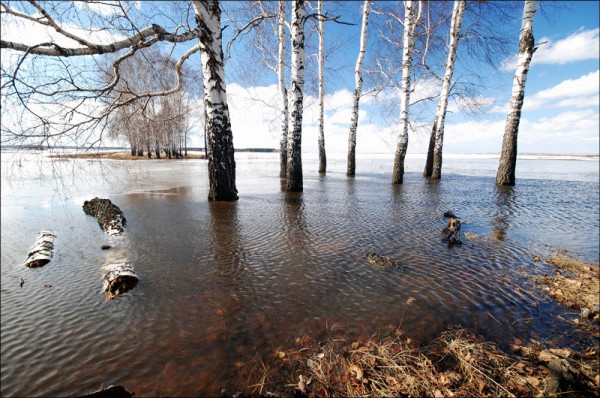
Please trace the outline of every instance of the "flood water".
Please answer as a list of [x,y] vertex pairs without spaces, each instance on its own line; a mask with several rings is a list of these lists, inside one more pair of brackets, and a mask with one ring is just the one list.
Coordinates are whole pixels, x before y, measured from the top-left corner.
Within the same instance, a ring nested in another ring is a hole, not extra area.
[[[304,161],[304,193],[282,193],[276,154],[236,154],[239,202],[208,203],[206,161],[97,161],[85,160],[52,161],[41,155],[13,158],[13,154],[2,152],[1,271],[1,396],[73,396],[111,385],[123,385],[137,396],[217,396],[222,388],[239,389],[238,366],[259,357],[267,357],[305,334],[316,336],[331,330],[352,339],[400,326],[406,333],[425,339],[454,324],[477,329],[494,342],[512,342],[512,338],[557,337],[571,328],[562,320],[575,316],[573,311],[560,308],[528,285],[521,275],[544,272],[544,264],[533,262],[533,255],[551,255],[553,248],[564,249],[585,261],[599,261],[599,193],[598,160],[520,159],[516,187],[501,189],[495,186],[496,158],[457,156],[445,158],[443,179],[436,183],[421,178],[422,157],[408,158],[404,185],[391,186],[391,159],[378,156],[358,158],[357,178],[346,178],[343,158],[329,160],[327,176],[318,176],[315,158]],[[83,201],[97,196],[111,199],[125,214],[127,225],[119,253],[132,263],[142,281],[133,291],[106,303],[102,291],[100,266],[117,254],[99,248],[107,241],[95,219],[82,212]],[[43,268],[27,269],[22,263],[40,230],[55,231],[55,258]],[[450,248],[440,240],[445,210],[453,210],[463,221],[463,245]],[[391,257],[401,267],[383,270],[370,266],[365,256],[368,251]]]

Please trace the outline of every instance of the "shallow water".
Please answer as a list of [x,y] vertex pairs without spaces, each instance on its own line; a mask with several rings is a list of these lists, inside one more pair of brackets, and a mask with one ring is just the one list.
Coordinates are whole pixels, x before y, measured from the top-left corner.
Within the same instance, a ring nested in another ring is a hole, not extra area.
[[[305,334],[316,336],[332,328],[351,339],[400,326],[408,333],[424,339],[455,323],[478,329],[487,337],[496,341],[542,336],[558,338],[570,327],[547,313],[574,316],[521,283],[521,273],[542,273],[544,264],[534,262],[531,256],[551,254],[551,247],[565,249],[584,260],[599,261],[599,197],[597,160],[523,159],[518,165],[518,186],[499,190],[493,182],[498,159],[446,157],[442,182],[434,183],[421,178],[422,158],[409,158],[403,186],[391,186],[391,159],[373,156],[358,159],[357,178],[347,179],[344,160],[331,158],[327,176],[318,176],[314,159],[305,159],[303,194],[282,193],[276,154],[240,154],[237,158],[237,184],[241,200],[231,203],[208,203],[206,161],[93,162],[88,160],[50,161],[39,156],[26,156],[18,167],[4,152],[2,160],[1,396],[73,396],[118,383],[141,396],[202,396],[218,394],[221,388],[237,388],[238,366],[258,356],[267,356]],[[82,213],[83,200],[106,196],[121,208],[127,219],[126,233],[119,241],[121,254],[99,249],[106,241],[95,219]],[[102,293],[100,267],[104,261],[124,253],[142,280],[135,290],[106,304]],[[56,232],[54,261],[39,269],[29,269],[21,265],[38,231],[48,229]],[[439,238],[446,221],[442,213],[451,208],[463,221],[463,246],[448,248]],[[365,258],[367,251],[389,256],[401,265],[399,269],[383,270],[372,267]]]

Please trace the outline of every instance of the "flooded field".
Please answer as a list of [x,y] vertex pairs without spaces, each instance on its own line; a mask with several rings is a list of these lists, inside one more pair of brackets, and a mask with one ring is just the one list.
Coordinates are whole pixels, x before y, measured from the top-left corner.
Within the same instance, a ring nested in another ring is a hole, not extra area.
[[[202,160],[128,162],[124,161],[50,160],[41,155],[18,157],[2,152],[1,396],[77,396],[113,384],[123,385],[138,396],[195,396],[218,395],[222,388],[236,389],[244,385],[235,366],[259,356],[270,356],[279,347],[304,334],[317,335],[334,324],[339,334],[355,337],[401,325],[402,329],[418,338],[427,338],[454,324],[478,329],[489,339],[500,342],[537,336],[558,338],[572,327],[547,313],[569,313],[536,291],[528,288],[522,275],[540,273],[542,265],[532,258],[559,247],[584,260],[597,262],[599,254],[599,213],[598,158],[528,158],[518,161],[516,187],[498,188],[495,184],[496,157],[445,157],[443,180],[434,183],[421,177],[423,158],[409,158],[404,185],[391,186],[391,159],[377,156],[358,158],[357,178],[346,178],[344,160],[330,159],[328,175],[319,176],[315,159],[305,159],[303,194],[282,193],[277,154],[240,154],[236,159],[239,202],[208,203],[206,162]],[[94,218],[83,214],[82,203],[96,196],[111,199],[127,217],[125,254],[142,281],[134,290],[106,304],[102,290],[100,266],[114,254],[99,248],[107,241]],[[22,265],[29,249],[41,229],[56,232],[54,260],[42,268],[30,270]],[[450,248],[441,241],[445,210],[453,210],[463,221],[463,245]],[[396,269],[381,269],[371,266],[365,255],[371,251],[389,257],[400,266]]]

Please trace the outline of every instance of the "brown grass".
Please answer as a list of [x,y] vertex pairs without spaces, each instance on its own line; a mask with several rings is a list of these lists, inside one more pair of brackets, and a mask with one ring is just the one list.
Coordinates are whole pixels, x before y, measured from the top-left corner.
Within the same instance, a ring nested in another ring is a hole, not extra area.
[[365,342],[344,342],[331,338],[319,345],[306,336],[296,341],[295,347],[285,350],[278,348],[271,359],[255,361],[261,365],[248,369],[239,369],[250,393],[258,395],[269,393],[273,396],[294,396],[294,391],[301,391],[308,397],[526,397],[545,396],[546,379],[549,372],[547,367],[539,361],[508,354],[491,343],[462,328],[454,328],[445,331],[428,346],[419,346],[410,339],[399,335],[378,339],[372,338]]
[[545,263],[550,266],[549,272],[540,277],[536,278],[535,282],[541,286],[551,296],[560,304],[564,306],[582,311],[588,310],[590,320],[597,323],[600,321],[600,314],[596,311],[600,302],[600,272],[598,264],[589,264],[582,261],[564,256],[546,258]]
[[[157,160],[154,156],[150,159],[146,156],[132,156],[129,151],[109,151],[107,152],[84,153],[51,155],[48,157],[55,159],[103,159],[126,160]],[[189,154],[178,160],[191,159],[206,159],[205,155],[201,154],[197,154]],[[169,159],[165,155],[161,155],[161,159]],[[174,157],[170,160],[177,160]]]

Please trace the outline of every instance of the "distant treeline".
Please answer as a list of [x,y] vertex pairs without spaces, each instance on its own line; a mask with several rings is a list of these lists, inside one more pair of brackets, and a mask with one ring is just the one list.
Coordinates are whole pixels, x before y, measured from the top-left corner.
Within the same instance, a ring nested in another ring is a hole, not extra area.
[[[95,150],[99,151],[104,150],[129,150],[129,147],[117,146],[107,146],[92,148],[83,148],[75,146],[59,146],[21,145],[2,145],[1,149],[16,149],[23,150],[21,149],[38,150],[52,150],[56,149],[79,150],[85,149],[88,150]],[[276,152],[279,150],[272,148],[243,148],[239,149],[235,149],[235,152],[260,152],[269,153]],[[188,147],[187,150],[190,151],[201,151],[203,152],[206,148],[198,147]]]

